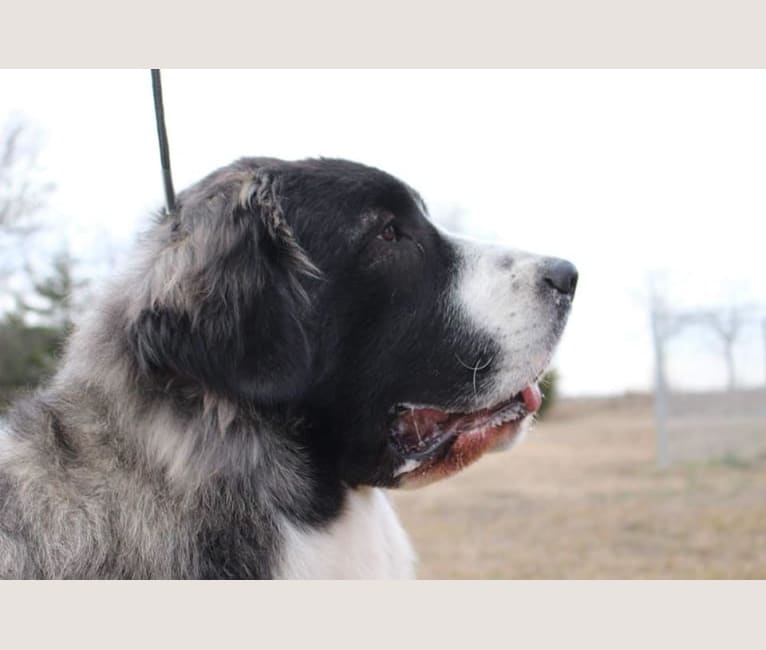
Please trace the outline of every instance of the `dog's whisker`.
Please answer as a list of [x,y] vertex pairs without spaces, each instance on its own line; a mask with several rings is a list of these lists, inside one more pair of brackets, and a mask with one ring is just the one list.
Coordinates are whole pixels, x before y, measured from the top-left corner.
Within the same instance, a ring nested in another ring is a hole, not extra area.
[[479,358],[474,366],[470,366],[462,361],[456,352],[455,357],[460,364],[467,369],[472,371],[473,374],[472,379],[474,397],[478,397],[477,382],[477,377],[478,371],[486,369],[494,360],[494,356],[490,357],[487,362],[482,365],[481,358]]

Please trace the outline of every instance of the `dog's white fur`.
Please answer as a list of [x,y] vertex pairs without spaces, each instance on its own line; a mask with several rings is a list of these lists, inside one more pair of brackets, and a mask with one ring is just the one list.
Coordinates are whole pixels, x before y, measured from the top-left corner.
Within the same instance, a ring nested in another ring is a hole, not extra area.
[[477,396],[476,409],[489,407],[512,396],[534,381],[550,361],[556,342],[545,315],[550,308],[539,296],[540,266],[546,258],[524,251],[448,235],[461,255],[461,267],[452,298],[454,309],[469,323],[473,331],[483,331],[493,339],[501,349],[500,358],[460,360],[466,365],[475,366],[480,370],[492,365],[494,380],[492,389]]
[[415,577],[415,553],[385,492],[378,488],[359,488],[350,492],[345,505],[345,512],[324,530],[308,529],[302,530],[286,521],[282,522],[283,544],[283,553],[276,577],[299,579],[409,579]]
[[[536,292],[540,264],[544,258],[522,251],[478,242],[446,234],[454,243],[461,256],[461,268],[451,298],[453,310],[473,327],[490,335],[502,347],[502,359],[478,361],[492,362],[503,370],[491,393],[476,396],[484,405],[490,406],[516,393],[529,384],[548,363],[553,343],[546,328],[539,329],[540,312],[544,307]],[[414,578],[415,553],[385,493],[381,489],[367,488],[353,491],[342,516],[325,530],[301,530],[286,522],[282,525],[285,547],[279,576],[287,578]],[[509,448],[523,437],[529,427],[526,422],[517,436],[503,446]],[[397,472],[402,473],[417,468],[418,462],[408,461]]]

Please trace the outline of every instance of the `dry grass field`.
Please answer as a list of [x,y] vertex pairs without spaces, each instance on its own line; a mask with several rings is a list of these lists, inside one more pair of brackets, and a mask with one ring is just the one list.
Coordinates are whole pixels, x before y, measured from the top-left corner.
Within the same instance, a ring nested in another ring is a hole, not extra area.
[[520,446],[507,453],[489,454],[458,476],[419,490],[393,492],[394,501],[420,557],[419,578],[766,578],[766,459],[762,456],[746,462],[729,460],[680,464],[661,470],[654,463],[654,434],[650,398],[640,396],[599,400],[563,400]]

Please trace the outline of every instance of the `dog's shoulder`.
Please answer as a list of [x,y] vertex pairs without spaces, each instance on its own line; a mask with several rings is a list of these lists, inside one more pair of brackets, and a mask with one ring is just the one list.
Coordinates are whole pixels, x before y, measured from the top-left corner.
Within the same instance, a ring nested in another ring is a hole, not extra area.
[[16,496],[16,485],[11,475],[11,469],[14,465],[14,454],[17,446],[9,423],[5,417],[0,417],[0,579],[16,579],[24,577],[30,577],[29,571],[30,563],[29,550],[26,544],[15,531],[18,526],[19,509]]
[[283,542],[277,577],[302,579],[323,578],[340,579],[357,578],[380,579],[405,579],[414,577],[415,553],[387,495],[381,488],[359,488],[348,492],[344,508],[339,517],[321,529],[302,528],[285,521],[283,525]]

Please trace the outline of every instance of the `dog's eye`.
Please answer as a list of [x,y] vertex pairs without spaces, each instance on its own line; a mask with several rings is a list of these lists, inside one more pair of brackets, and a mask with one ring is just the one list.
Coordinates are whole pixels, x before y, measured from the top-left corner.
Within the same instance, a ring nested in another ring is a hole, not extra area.
[[393,242],[399,240],[399,233],[393,223],[389,223],[381,232],[377,237],[387,242]]

